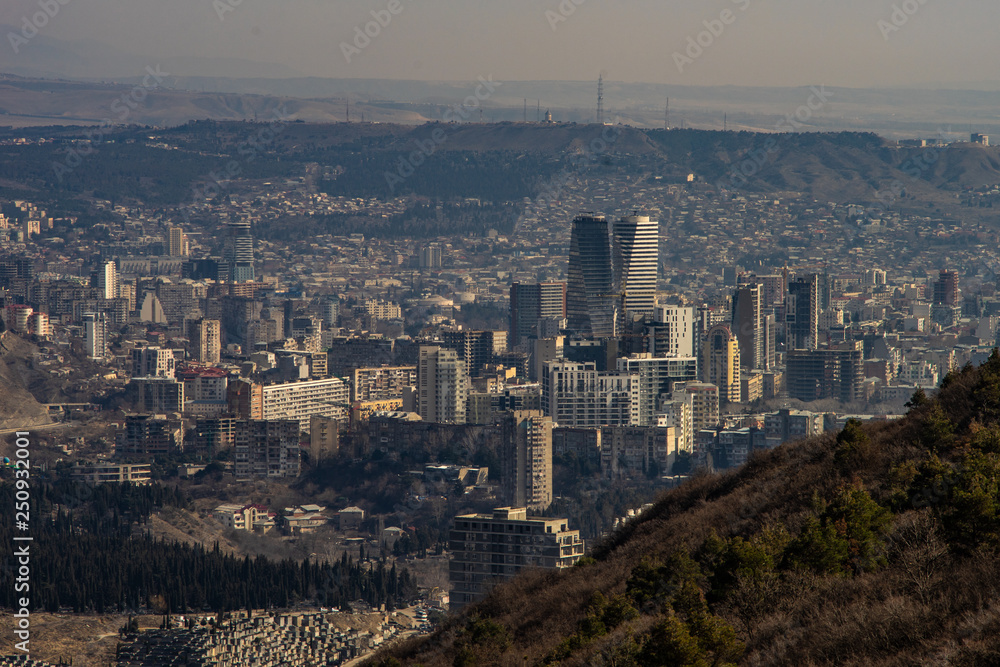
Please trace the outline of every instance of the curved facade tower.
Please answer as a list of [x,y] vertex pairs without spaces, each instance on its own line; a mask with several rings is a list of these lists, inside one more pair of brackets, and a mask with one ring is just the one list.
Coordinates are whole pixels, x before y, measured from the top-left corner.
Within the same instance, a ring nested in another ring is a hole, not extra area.
[[652,220],[648,216],[631,215],[622,218],[613,225],[613,237],[614,263],[618,279],[617,290],[622,293],[624,314],[644,314],[653,315],[655,310],[658,273],[659,245],[659,232],[658,221]]

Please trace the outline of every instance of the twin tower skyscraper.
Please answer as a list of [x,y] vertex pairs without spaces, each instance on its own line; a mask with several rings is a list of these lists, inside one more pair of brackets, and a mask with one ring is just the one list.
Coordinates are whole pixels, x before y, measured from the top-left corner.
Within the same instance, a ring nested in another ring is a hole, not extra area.
[[579,335],[599,338],[616,336],[621,318],[634,314],[653,314],[655,310],[659,252],[659,229],[657,221],[636,214],[624,217],[614,223],[610,231],[606,217],[586,213],[573,220],[568,272],[566,312],[568,329]]

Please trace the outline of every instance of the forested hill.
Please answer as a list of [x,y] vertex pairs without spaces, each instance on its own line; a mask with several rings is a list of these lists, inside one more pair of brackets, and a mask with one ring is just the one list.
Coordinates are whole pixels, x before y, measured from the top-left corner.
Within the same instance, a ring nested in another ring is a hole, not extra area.
[[[514,123],[429,123],[418,126],[369,123],[316,124],[293,121],[288,118],[254,123],[202,121],[165,129],[138,127],[0,129],[0,140],[45,140],[0,148],[0,196],[37,198],[40,191],[57,198],[101,198],[171,206],[189,202],[193,188],[203,186],[207,176],[233,160],[241,165],[236,181],[260,183],[305,176],[320,167],[330,176],[317,186],[332,196],[390,198],[409,194],[440,200],[475,198],[499,204],[537,195],[541,186],[564,168],[587,175],[626,174],[640,181],[655,178],[661,183],[686,183],[690,173],[700,182],[740,192],[804,193],[819,200],[856,203],[884,201],[888,191],[899,206],[923,207],[952,203],[962,189],[1000,184],[1000,148],[963,143],[903,149],[870,133],[764,133],[691,130],[644,130],[626,126]],[[422,165],[404,184],[388,182],[385,174],[399,172],[401,161]],[[87,154],[87,169],[52,167],[72,164],[73,150]]]
[[949,374],[934,401],[917,393],[904,420],[863,425],[850,421],[844,431],[789,444],[756,456],[745,468],[725,475],[704,475],[667,494],[655,507],[600,546],[588,560],[565,574],[534,572],[496,589],[489,598],[446,623],[436,634],[380,655],[370,664],[443,665],[837,665],[1000,665],[1000,559],[1000,357],[995,353],[985,365]]

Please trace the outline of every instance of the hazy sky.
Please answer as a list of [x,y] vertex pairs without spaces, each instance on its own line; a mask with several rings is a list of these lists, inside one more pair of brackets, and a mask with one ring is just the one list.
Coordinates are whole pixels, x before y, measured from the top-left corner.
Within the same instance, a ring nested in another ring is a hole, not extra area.
[[[602,71],[612,80],[697,85],[823,85],[865,87],[995,81],[996,28],[1000,23],[1000,3],[990,0],[550,0],[60,0],[66,3],[41,31],[57,39],[91,39],[152,59],[180,56],[232,57],[285,65],[304,76],[438,80],[470,80],[490,73],[498,80],[592,80]],[[347,62],[341,44],[353,42],[356,29],[396,1],[402,8],[369,44]],[[39,10],[39,0],[1,0],[0,23],[16,25]],[[714,23],[718,36],[702,33],[704,48],[686,53],[689,37],[695,39],[727,9],[730,24]],[[679,69],[674,54],[696,55]]]

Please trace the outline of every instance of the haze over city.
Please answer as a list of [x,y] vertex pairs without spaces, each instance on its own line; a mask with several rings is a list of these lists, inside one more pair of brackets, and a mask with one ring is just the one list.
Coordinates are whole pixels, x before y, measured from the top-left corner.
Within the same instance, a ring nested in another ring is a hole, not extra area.
[[[602,70],[611,80],[694,85],[786,86],[821,84],[844,87],[995,87],[994,28],[1000,21],[1000,6],[987,0],[909,0],[905,2],[853,0],[718,0],[712,3],[646,0],[612,2],[571,0],[419,0],[400,0],[401,10],[362,53],[348,62],[340,47],[389,3],[384,1],[266,0],[132,0],[70,0],[41,32],[57,40],[84,40],[132,53],[150,62],[176,57],[248,60],[268,66],[267,71],[282,76],[406,79],[429,81],[460,81],[491,73],[499,80],[592,80]],[[735,16],[691,67],[679,72],[673,57],[726,9]],[[0,23],[17,27],[40,8],[35,0],[7,0],[0,9]],[[176,75],[219,75],[219,71],[193,65]]]

